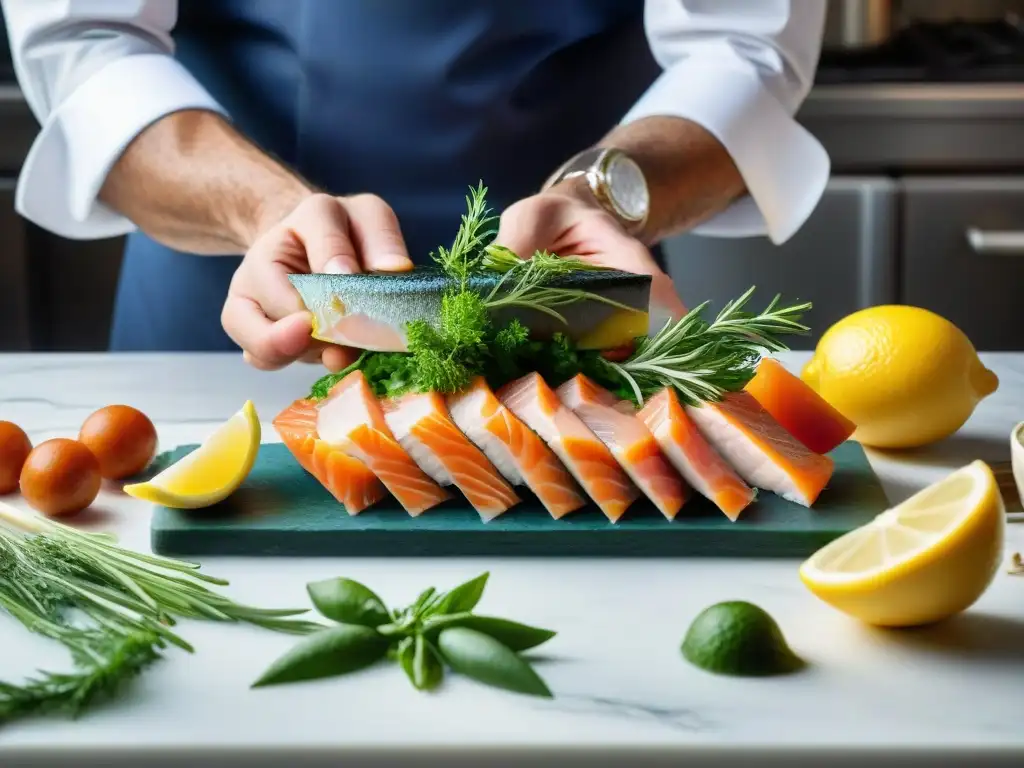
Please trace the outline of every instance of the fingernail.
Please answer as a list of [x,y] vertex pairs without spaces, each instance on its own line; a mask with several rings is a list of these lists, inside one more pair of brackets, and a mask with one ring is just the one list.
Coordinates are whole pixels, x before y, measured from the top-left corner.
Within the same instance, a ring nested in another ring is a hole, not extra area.
[[324,272],[328,274],[350,274],[354,272],[350,260],[339,257],[333,257],[328,260],[324,266]]
[[406,271],[412,268],[412,262],[407,256],[395,253],[396,254],[380,254],[375,260],[375,267],[380,271],[393,272],[402,271]]

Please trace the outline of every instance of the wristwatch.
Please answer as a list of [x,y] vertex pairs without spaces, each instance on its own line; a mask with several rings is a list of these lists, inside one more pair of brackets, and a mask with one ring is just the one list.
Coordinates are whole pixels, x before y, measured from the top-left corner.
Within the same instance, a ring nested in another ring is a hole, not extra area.
[[542,189],[546,190],[558,183],[581,176],[598,203],[611,214],[630,232],[638,231],[645,223],[649,212],[650,196],[645,176],[639,165],[623,151],[613,148],[591,148],[577,154],[560,167],[545,183]]

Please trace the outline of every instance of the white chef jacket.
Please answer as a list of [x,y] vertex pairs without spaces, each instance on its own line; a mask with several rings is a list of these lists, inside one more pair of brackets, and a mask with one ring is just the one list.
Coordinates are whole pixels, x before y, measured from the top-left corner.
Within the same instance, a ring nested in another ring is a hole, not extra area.
[[[183,109],[207,109],[231,116],[172,55],[178,0],[2,0],[16,76],[41,129],[22,167],[16,193],[16,211],[38,226],[69,239],[95,239],[124,235],[136,229],[132,222],[96,199],[110,169],[135,136],[162,117]],[[739,169],[750,194],[692,230],[695,234],[726,237],[766,235],[776,244],[787,241],[802,225],[820,200],[831,170],[827,151],[793,117],[812,86],[822,41],[826,6],[824,0],[646,0],[645,27],[653,55],[664,71],[623,118],[623,124],[654,115],[683,117],[700,124],[724,145]]]

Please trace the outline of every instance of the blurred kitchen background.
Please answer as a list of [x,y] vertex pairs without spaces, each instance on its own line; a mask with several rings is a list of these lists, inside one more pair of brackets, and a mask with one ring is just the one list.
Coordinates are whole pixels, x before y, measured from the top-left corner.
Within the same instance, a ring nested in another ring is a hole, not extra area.
[[[665,244],[667,264],[688,304],[711,299],[713,311],[755,284],[760,307],[779,291],[787,298],[814,301],[808,321],[817,332],[794,346],[808,349],[831,322],[863,306],[892,302],[915,304],[938,312],[958,324],[981,350],[1024,349],[1024,317],[1018,303],[1024,288],[1024,0],[830,0],[826,37],[816,85],[798,117],[824,144],[832,157],[833,175],[828,190],[809,222],[791,241],[778,248],[765,239],[727,240],[681,236]],[[120,256],[121,241],[72,242],[48,234],[23,221],[13,210],[16,176],[38,128],[14,79],[5,32],[0,53],[0,351],[105,350]]]

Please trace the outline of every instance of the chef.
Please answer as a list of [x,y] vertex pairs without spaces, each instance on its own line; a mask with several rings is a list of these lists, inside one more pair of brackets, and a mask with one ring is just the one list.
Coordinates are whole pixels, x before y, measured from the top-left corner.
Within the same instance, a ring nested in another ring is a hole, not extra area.
[[585,256],[606,265],[653,275],[652,296],[659,309],[678,315],[685,311],[676,289],[650,252],[663,237],[686,231],[719,238],[764,235],[781,244],[799,229],[819,200],[830,172],[826,151],[792,117],[811,87],[825,22],[823,0],[179,0],[2,0],[17,78],[41,127],[19,177],[15,206],[20,214],[48,231],[76,240],[127,236],[110,341],[111,350],[240,350],[252,365],[269,371],[303,359],[339,369],[351,352],[310,340],[311,321],[285,276],[295,272],[404,271],[450,243],[465,207],[467,189],[482,179],[490,207],[501,214],[497,241],[526,256],[538,249]]

